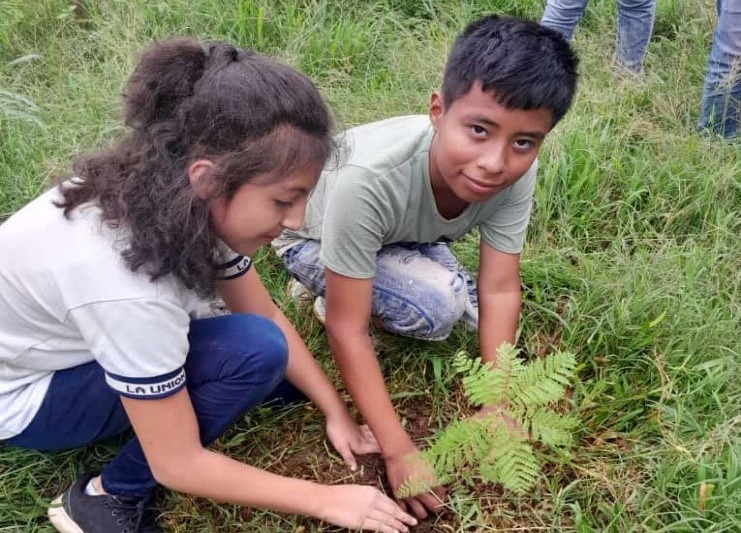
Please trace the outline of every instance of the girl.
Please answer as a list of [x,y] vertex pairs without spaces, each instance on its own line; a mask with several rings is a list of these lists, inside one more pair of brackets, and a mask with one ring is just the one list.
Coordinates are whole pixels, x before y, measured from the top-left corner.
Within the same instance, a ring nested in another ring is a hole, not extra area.
[[[0,438],[12,445],[46,451],[82,446],[133,427],[135,435],[98,476],[83,476],[55,501],[48,516],[61,533],[159,532],[147,505],[155,484],[220,501],[309,515],[342,527],[385,532],[405,531],[416,522],[385,495],[371,487],[350,485],[328,486],[273,475],[203,448],[250,408],[265,399],[275,389],[288,390],[284,377],[314,401],[325,414],[328,438],[352,469],[354,455],[379,451],[368,429],[358,427],[293,327],[273,303],[248,258],[284,230],[302,226],[307,197],[333,148],[329,112],[311,81],[293,69],[252,52],[217,43],[207,49],[193,40],[175,39],[155,45],[144,54],[126,88],[124,122],[132,131],[114,147],[78,161],[73,168],[77,177],[49,191],[27,205],[0,227]],[[211,317],[203,312],[217,293],[233,314]]]

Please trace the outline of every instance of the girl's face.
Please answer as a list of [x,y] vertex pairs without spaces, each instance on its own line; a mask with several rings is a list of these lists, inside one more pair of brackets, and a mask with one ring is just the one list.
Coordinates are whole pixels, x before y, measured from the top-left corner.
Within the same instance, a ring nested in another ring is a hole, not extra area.
[[259,246],[271,243],[284,229],[299,230],[303,224],[308,196],[315,185],[319,174],[318,169],[312,165],[296,170],[278,182],[262,183],[258,175],[254,181],[243,184],[230,200],[219,196],[208,200],[212,226],[218,237],[237,253],[251,256]]

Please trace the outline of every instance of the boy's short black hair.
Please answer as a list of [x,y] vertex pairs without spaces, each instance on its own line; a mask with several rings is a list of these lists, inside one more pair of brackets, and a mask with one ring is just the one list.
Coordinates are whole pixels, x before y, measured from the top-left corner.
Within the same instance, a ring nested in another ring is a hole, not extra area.
[[475,82],[480,82],[483,92],[493,92],[496,100],[507,108],[527,110],[541,108],[551,109],[553,116],[553,126],[561,119],[570,107],[576,88],[578,60],[567,41],[556,31],[526,20],[490,15],[469,24],[455,41],[445,67],[442,89],[443,98],[446,108],[469,91]]

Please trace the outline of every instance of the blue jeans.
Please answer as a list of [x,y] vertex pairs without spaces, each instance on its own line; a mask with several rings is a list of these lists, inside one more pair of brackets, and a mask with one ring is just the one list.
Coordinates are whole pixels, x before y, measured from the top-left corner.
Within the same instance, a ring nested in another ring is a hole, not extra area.
[[739,120],[741,116],[741,0],[717,0],[718,20],[713,35],[712,47],[709,55],[703,91],[698,129],[705,129],[721,135],[726,138],[730,138],[737,134]]
[[[377,254],[376,271],[372,287],[372,315],[378,317],[385,330],[401,335],[426,340],[443,340],[448,337],[456,323],[462,320],[471,328],[476,328],[478,323],[478,308],[475,283],[458,262],[448,247],[442,243],[425,244],[411,243],[384,246]],[[286,251],[282,258],[287,269],[296,279],[316,295],[324,296],[326,288],[324,268],[319,260],[320,242],[311,240],[306,240]]]
[[[619,65],[635,73],[640,71],[645,52],[653,30],[656,4],[656,0],[616,0],[618,14],[616,44],[616,60]],[[582,16],[587,4],[588,0],[548,0],[542,19],[541,24],[560,32],[567,40],[571,38],[574,28]]]
[[[283,379],[287,362],[287,344],[282,332],[271,320],[254,315],[227,315],[191,321],[189,337],[190,349],[185,363],[186,385],[197,418],[202,445],[206,445],[218,437],[247,410],[269,397],[281,396],[284,401],[300,398],[300,393]],[[95,361],[55,373],[41,407],[29,426],[20,434],[6,441],[10,445],[44,451],[66,449],[83,446],[124,432],[130,425],[117,393],[106,384],[102,368]],[[122,448],[114,459],[102,470],[102,484],[107,493],[141,499],[149,495],[156,484],[137,438],[133,437]]]

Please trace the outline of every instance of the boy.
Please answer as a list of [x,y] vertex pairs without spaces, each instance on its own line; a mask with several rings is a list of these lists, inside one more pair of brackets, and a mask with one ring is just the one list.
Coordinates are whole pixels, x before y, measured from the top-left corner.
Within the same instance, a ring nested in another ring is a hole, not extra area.
[[[314,308],[320,319],[324,318],[330,345],[349,393],[380,443],[390,484],[395,493],[408,477],[431,474],[415,471],[408,459],[419,452],[395,414],[370,340],[368,326],[370,317],[387,331],[420,339],[443,340],[459,320],[478,328],[482,359],[495,363],[497,348],[504,342],[514,343],[520,307],[519,254],[523,244],[533,196],[537,153],[545,136],[569,108],[575,90],[577,59],[559,33],[532,22],[489,16],[470,24],[455,42],[445,69],[442,91],[431,93],[428,116],[399,117],[354,128],[345,134],[352,151],[348,164],[337,170],[325,170],[309,202],[303,231],[287,231],[272,243],[295,279],[317,297]],[[476,286],[444,243],[457,239],[475,227],[481,229],[480,268]],[[444,491],[438,486],[434,494],[419,494],[403,502],[419,519],[438,506]]]

